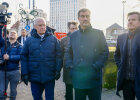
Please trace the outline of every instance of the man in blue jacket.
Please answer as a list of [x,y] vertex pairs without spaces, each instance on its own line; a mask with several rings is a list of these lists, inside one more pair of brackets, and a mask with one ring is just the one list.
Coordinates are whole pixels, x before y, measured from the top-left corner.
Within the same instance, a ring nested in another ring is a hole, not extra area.
[[127,23],[128,29],[128,33],[123,34],[119,36],[117,40],[117,44],[115,54],[115,60],[118,67],[117,88],[117,95],[119,95],[119,91],[122,90],[123,90],[123,96],[124,100],[135,100],[135,95],[137,98],[137,100],[140,100],[140,13],[138,12],[132,12],[128,13],[128,25]]
[[104,64],[108,57],[109,52],[108,49],[107,45],[103,32],[97,29],[92,28],[91,24],[90,23],[90,10],[85,8],[82,9],[78,11],[78,19],[80,23],[79,30],[76,31],[71,34],[67,49],[66,50],[65,56],[66,62],[65,61],[66,67],[71,69],[71,73],[73,86],[75,90],[75,100],[86,100],[86,96],[88,96],[89,100],[101,100],[102,76],[102,69],[104,66]]
[[[9,41],[7,43],[7,49],[5,52],[5,46],[2,47],[1,50],[2,57],[4,62],[3,63],[3,64],[0,65],[0,100],[6,100],[2,98],[4,98],[4,92],[6,92],[5,89],[5,84],[6,86],[6,90],[8,87],[8,83],[10,83],[10,98],[11,96],[10,100],[16,100],[17,91],[16,89],[19,82],[20,76],[19,70],[19,66],[20,54],[22,47],[18,41],[17,43],[17,32],[13,30],[11,30],[9,34]],[[6,78],[5,75],[5,70],[6,72]],[[5,62],[7,63],[5,65],[4,61]],[[5,81],[5,77],[6,79],[6,84]]]
[[29,80],[31,84],[31,89],[34,100],[42,100],[42,94],[45,88],[45,100],[54,100],[54,93],[55,79],[58,80],[60,76],[60,72],[62,64],[62,60],[60,43],[56,38],[56,37],[52,35],[53,31],[46,29],[46,21],[42,18],[37,18],[35,21],[34,28],[31,33],[31,37],[27,38],[27,40],[26,40],[21,53],[21,69],[22,79],[27,86]]

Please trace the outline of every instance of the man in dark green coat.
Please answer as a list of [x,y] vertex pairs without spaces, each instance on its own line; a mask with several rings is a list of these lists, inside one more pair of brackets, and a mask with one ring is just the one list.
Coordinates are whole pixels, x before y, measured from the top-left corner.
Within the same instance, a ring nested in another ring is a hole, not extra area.
[[76,31],[71,34],[70,39],[70,40],[66,49],[65,57],[66,59],[66,67],[71,69],[72,80],[73,86],[75,90],[75,100],[86,100],[86,96],[88,96],[89,100],[101,100],[101,96],[102,80],[102,69],[104,66],[104,64],[108,57],[109,52],[108,49],[107,45],[103,32],[97,29],[92,28],[92,27],[90,23],[90,12],[88,9],[84,8],[78,11],[78,19],[80,23],[79,28],[80,29]]

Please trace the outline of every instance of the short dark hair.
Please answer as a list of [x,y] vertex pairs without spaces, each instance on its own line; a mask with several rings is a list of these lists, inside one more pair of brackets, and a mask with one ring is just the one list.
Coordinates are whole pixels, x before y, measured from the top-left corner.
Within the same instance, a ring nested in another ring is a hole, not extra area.
[[83,8],[79,10],[78,13],[78,17],[79,19],[80,15],[81,12],[85,12],[88,11],[91,15],[91,11],[90,10],[86,8]]
[[68,28],[70,28],[71,23],[72,24],[74,25],[78,25],[78,23],[76,21],[72,21],[67,23]]
[[131,15],[135,14],[139,16],[139,22],[140,20],[140,13],[135,11],[133,12],[129,12],[127,16],[127,17]]

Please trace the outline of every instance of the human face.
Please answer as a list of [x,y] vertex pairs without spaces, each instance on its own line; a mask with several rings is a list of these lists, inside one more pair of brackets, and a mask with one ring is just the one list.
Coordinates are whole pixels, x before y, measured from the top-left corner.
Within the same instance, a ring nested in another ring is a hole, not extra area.
[[27,35],[26,30],[22,30],[21,33],[22,36],[25,37]]
[[17,38],[17,33],[13,31],[12,30],[9,34],[9,39],[12,40],[16,40]]
[[77,25],[71,24],[70,23],[69,32],[72,33],[78,29]]
[[133,15],[129,15],[128,18],[128,22],[127,26],[130,32],[134,32],[136,29],[140,27],[140,23],[139,16],[136,14],[131,14]]
[[44,20],[42,19],[38,19],[36,23],[35,24],[35,29],[36,29],[38,34],[43,35],[46,31],[46,24]]
[[80,25],[82,29],[86,29],[89,25],[90,27],[90,14],[87,10],[86,12],[80,12],[80,14],[78,18],[78,19],[80,23]]

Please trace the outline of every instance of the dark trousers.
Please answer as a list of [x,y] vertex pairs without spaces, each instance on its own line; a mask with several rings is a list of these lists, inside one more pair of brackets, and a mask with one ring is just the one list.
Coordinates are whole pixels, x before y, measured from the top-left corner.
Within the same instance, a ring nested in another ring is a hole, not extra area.
[[65,84],[66,88],[66,95],[65,96],[66,100],[73,100],[73,88],[72,84]]
[[85,89],[75,89],[75,100],[86,100],[86,96],[88,96],[89,100],[101,100],[101,86],[100,88],[98,87],[99,88]]
[[123,89],[123,96],[124,100],[135,100],[135,94],[136,96],[135,89],[135,85],[134,81],[129,80],[125,80],[124,82]]
[[32,95],[34,99],[35,100],[43,100],[42,95],[42,94],[45,88],[45,100],[54,100],[54,90],[55,80],[51,81],[50,81],[44,84],[39,83],[31,82],[31,87]]

